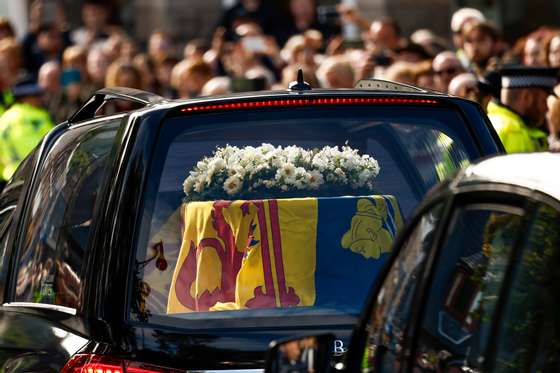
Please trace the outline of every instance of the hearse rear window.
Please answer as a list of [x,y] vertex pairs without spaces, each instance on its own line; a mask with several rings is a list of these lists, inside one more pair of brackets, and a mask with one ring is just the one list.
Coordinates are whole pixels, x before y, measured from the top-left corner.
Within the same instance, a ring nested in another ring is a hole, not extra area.
[[173,319],[187,324],[188,320],[242,318],[290,315],[341,315],[353,317],[359,313],[368,291],[387,258],[396,235],[428,189],[439,180],[467,164],[478,155],[465,123],[457,113],[440,107],[357,106],[353,107],[307,107],[183,115],[167,119],[163,124],[152,162],[144,201],[134,274],[131,309],[133,318],[140,321],[163,322]]

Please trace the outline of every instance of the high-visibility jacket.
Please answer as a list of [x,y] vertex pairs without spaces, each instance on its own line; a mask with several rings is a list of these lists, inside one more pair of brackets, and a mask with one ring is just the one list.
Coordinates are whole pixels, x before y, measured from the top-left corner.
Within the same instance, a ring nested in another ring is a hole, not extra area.
[[491,101],[488,106],[488,116],[508,153],[523,152],[536,152],[548,150],[548,145],[547,136],[544,131],[528,126],[524,121],[522,117],[510,109]]
[[48,112],[44,109],[40,108],[24,103],[14,103],[0,118],[0,169],[1,173],[0,178],[4,180],[9,180],[22,160],[37,146],[47,132],[55,126]]
[[440,181],[455,174],[458,169],[467,167],[470,163],[468,157],[465,153],[460,151],[460,150],[452,139],[443,133],[440,133],[437,138],[438,153],[441,155],[441,159],[435,166],[438,179]]

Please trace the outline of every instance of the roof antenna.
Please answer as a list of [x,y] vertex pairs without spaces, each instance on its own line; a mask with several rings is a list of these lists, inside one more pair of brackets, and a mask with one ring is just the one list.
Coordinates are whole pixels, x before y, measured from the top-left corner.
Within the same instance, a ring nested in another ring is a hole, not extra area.
[[303,75],[303,71],[300,67],[300,69],[298,69],[297,77],[297,81],[294,81],[289,84],[288,90],[293,91],[297,91],[301,93],[304,91],[311,90],[311,86],[306,82],[305,83]]

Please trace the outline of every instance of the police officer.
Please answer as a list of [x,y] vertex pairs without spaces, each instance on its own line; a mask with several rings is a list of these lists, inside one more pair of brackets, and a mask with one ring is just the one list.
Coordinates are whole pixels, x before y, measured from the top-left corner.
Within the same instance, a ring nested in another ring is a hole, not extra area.
[[40,88],[37,84],[24,82],[13,87],[13,94],[16,101],[0,118],[0,179],[4,182],[10,179],[20,163],[36,145],[40,142],[43,137],[54,125],[49,114],[42,106],[42,92]]
[[558,69],[520,66],[501,69],[501,82],[500,103],[490,102],[488,106],[488,115],[508,153],[519,152],[535,152],[548,150],[547,135],[542,128],[545,122],[547,107],[547,97],[552,89],[558,83]]

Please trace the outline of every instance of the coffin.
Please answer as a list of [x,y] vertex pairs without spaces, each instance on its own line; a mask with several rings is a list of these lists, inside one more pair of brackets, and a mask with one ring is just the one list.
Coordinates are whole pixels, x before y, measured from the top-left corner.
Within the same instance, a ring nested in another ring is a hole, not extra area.
[[176,313],[263,308],[316,307],[360,309],[372,282],[383,265],[397,232],[403,224],[396,197],[389,195],[375,195],[360,197],[307,198],[194,202],[182,205],[183,238],[168,297],[167,313]]

